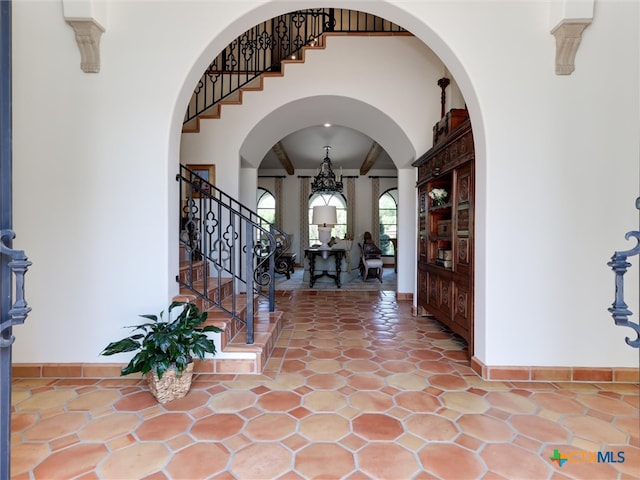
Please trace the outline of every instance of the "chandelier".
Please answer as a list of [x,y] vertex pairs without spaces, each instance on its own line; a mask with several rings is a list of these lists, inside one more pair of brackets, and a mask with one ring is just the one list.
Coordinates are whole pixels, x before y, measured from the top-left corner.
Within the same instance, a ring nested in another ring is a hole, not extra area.
[[342,174],[342,168],[341,170],[339,182],[336,178],[336,176],[332,169],[331,162],[329,155],[330,146],[325,146],[323,147],[326,151],[326,155],[317,174],[312,181],[311,186],[312,193],[342,193],[343,189]]

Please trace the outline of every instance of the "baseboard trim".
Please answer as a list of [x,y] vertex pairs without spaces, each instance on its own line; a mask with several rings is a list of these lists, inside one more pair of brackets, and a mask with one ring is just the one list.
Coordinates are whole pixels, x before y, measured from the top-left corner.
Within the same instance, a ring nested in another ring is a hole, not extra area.
[[[14,378],[115,378],[121,376],[121,370],[127,363],[113,363],[14,363],[12,366],[12,374]],[[132,374],[125,378],[141,378],[141,374]]]
[[[112,379],[121,377],[121,370],[127,363],[43,363],[39,364],[25,363],[13,363],[12,368],[12,378],[43,378],[66,379]],[[194,359],[194,373],[201,374],[232,374],[236,375],[247,374],[260,374],[266,361],[265,355],[259,352],[252,358],[243,359],[225,358],[220,358],[200,360]],[[142,374],[134,373],[123,378],[142,378]]]
[[518,381],[541,382],[578,382],[601,383],[640,383],[640,369],[625,367],[551,367],[529,366],[488,366],[473,356],[470,363],[471,368],[483,379],[493,381]]
[[[614,367],[533,367],[508,366],[487,366],[473,356],[470,363],[472,370],[485,380],[492,381],[564,382],[615,383],[640,383],[640,369],[636,368]],[[108,379],[120,377],[121,368],[126,364],[112,363],[18,363],[12,365],[12,374],[14,378],[79,378]],[[199,373],[227,373],[231,371],[238,373],[237,369],[222,368],[223,361],[220,361],[219,368],[215,368],[210,364],[197,365],[195,370]],[[254,369],[245,367],[241,373],[256,373]],[[132,374],[126,378],[140,378],[140,374]]]

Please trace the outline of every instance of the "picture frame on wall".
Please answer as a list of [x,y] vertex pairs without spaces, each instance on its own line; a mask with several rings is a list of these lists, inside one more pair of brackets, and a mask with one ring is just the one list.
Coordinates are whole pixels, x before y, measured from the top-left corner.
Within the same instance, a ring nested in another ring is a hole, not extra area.
[[[190,165],[186,165],[187,168],[196,174],[207,182],[201,184],[201,191],[209,194],[209,185],[207,184],[215,185],[215,165],[211,164],[192,164]],[[201,192],[194,188],[193,195],[194,198],[198,198],[201,197]]]

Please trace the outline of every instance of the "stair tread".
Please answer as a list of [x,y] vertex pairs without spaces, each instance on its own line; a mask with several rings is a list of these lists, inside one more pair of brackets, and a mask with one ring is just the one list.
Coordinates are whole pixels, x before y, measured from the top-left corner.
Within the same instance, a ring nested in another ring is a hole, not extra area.
[[181,260],[179,263],[179,268],[182,270],[186,269],[193,265],[193,268],[199,268],[205,265],[203,260],[197,261]]
[[[271,312],[267,314],[259,314],[254,317],[254,332],[258,331],[263,332],[270,330],[281,319],[283,312],[279,311]],[[245,325],[240,329],[239,333],[247,329]]]
[[[232,362],[238,362],[238,358],[221,358],[217,356],[202,361],[199,369],[199,373],[221,372],[226,373],[261,373],[267,364],[276,346],[277,338],[282,331],[282,324],[284,320],[284,315],[283,311],[267,312],[257,312],[254,319],[254,343],[246,344],[246,326],[238,326],[235,320],[217,307],[213,307],[207,310],[209,316],[204,325],[215,325],[222,329],[222,332],[213,334],[220,336],[221,345],[220,352],[248,355],[248,358],[243,357],[240,364]],[[248,359],[255,366],[248,371],[245,366]],[[224,338],[229,335],[233,335],[233,338]],[[239,370],[235,370],[238,365]]]
[[[269,312],[265,313],[257,313],[254,317],[254,331],[266,331],[270,329],[272,325],[278,321],[281,315],[281,312]],[[212,307],[206,311],[207,313],[207,319],[204,325],[211,324],[216,324],[217,327],[236,320],[226,312],[216,307]],[[247,329],[244,325],[241,329]]]
[[[284,77],[284,66],[287,64],[299,64],[305,62],[305,54],[307,50],[321,50],[326,48],[324,36],[331,32],[325,32],[324,35],[319,36],[318,41],[315,45],[307,45],[303,47],[296,59],[286,58],[281,60],[282,68],[278,71],[270,71],[262,73],[232,94],[232,98],[227,98],[217,102],[195,117],[195,126],[193,126],[193,119],[183,125],[183,133],[200,133],[199,119],[221,119],[222,105],[241,105],[243,102],[242,98],[243,92],[254,91],[260,91],[264,89],[263,78],[268,77]],[[215,110],[215,113],[211,113],[210,110]],[[188,128],[184,127],[189,124]]]
[[[233,281],[233,277],[220,277],[219,280],[221,285],[225,285]],[[218,277],[214,276],[208,276],[207,279],[209,283],[217,283],[218,281]]]
[[[229,278],[221,278],[218,284],[218,277],[207,277],[207,284],[210,290],[213,288],[217,288],[218,286],[222,287],[232,282],[233,279]],[[192,287],[197,290],[201,290],[204,286],[204,280],[197,280],[192,283]]]
[[234,337],[229,342],[225,348],[225,351],[255,351],[263,349],[277,327],[283,312],[274,312],[270,315],[262,317],[263,323],[259,322],[257,316],[254,322],[254,344],[246,344],[246,326],[243,326]]

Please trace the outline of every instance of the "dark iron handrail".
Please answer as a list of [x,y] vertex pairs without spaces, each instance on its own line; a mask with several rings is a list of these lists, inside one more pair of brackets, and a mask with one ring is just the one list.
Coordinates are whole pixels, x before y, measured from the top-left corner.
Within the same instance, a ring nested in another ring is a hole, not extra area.
[[235,39],[212,61],[200,79],[188,104],[183,123],[188,123],[266,72],[281,72],[281,61],[300,53],[306,47],[318,44],[324,32],[407,32],[401,27],[374,15],[352,10],[328,8],[321,8],[290,12],[258,24]]
[[[189,275],[186,281],[177,276],[178,283],[203,299],[206,308],[216,306],[247,326],[247,343],[253,343],[253,293],[269,297],[269,311],[275,311],[275,253],[278,245],[283,245],[287,251],[290,247],[290,239],[287,234],[183,165],[175,179],[180,182],[180,213],[181,221],[179,243],[184,247]],[[246,293],[246,321],[240,317],[237,302],[239,293]],[[223,304],[220,293],[225,285],[231,289],[230,305]],[[202,263],[204,271],[201,282],[195,281],[194,273]]]
[[[628,240],[633,238],[637,241],[635,247],[624,251],[615,251],[607,265],[611,267],[615,274],[615,299],[611,306],[608,310],[611,314],[616,325],[632,328],[635,332],[636,338],[626,337],[626,343],[635,348],[640,348],[640,324],[632,322],[628,317],[634,314],[629,310],[624,298],[624,276],[628,268],[633,265],[627,261],[628,257],[634,256],[640,254],[640,231],[628,231],[624,238]],[[636,208],[640,211],[640,197],[636,199]]]

